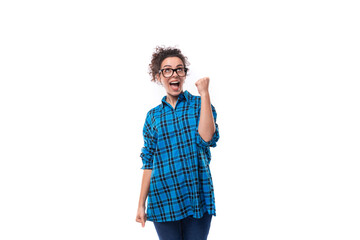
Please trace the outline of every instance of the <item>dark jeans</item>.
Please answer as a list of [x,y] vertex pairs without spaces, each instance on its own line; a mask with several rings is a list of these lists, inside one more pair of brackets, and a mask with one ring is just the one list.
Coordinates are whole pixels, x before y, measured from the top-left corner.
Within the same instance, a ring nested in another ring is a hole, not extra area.
[[212,216],[207,213],[205,213],[203,217],[199,219],[195,218],[191,216],[178,221],[164,222],[153,222],[160,240],[206,240],[209,232]]

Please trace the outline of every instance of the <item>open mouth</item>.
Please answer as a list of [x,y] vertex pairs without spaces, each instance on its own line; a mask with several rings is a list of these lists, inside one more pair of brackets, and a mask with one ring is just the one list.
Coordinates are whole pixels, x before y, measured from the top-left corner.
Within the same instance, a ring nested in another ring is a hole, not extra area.
[[174,91],[178,92],[180,89],[180,81],[172,81],[174,82],[170,82],[170,88]]
[[170,82],[171,87],[172,86],[179,87],[180,85],[180,81],[173,81],[175,82]]

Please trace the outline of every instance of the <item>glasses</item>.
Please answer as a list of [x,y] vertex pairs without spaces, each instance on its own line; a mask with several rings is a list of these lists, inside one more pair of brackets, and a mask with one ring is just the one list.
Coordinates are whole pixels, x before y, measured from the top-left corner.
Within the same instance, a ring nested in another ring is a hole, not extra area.
[[160,69],[159,72],[160,74],[160,71],[165,78],[170,78],[174,73],[175,71],[176,73],[179,77],[183,77],[186,76],[187,70],[189,69],[185,68],[178,68],[176,69],[166,68],[164,69]]

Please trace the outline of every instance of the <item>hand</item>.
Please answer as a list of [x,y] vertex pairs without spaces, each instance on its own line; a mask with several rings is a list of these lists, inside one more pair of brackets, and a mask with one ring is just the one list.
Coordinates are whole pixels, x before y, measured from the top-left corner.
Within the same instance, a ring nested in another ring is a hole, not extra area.
[[142,227],[146,226],[145,225],[146,219],[147,221],[147,216],[145,212],[145,207],[139,207],[137,213],[136,218],[136,222],[138,222],[142,224]]
[[205,77],[200,79],[195,83],[195,84],[197,88],[200,95],[201,96],[205,94],[208,94],[209,82],[210,81],[209,77]]

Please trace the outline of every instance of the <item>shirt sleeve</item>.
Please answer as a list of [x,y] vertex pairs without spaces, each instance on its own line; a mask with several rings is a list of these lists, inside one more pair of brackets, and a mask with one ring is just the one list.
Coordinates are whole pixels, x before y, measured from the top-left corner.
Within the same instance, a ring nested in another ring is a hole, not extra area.
[[141,169],[152,169],[153,167],[153,163],[154,153],[156,149],[157,141],[157,135],[152,123],[152,121],[150,113],[148,113],[144,124],[143,131],[144,145],[141,151],[140,157],[142,158],[143,165]]
[[200,116],[200,108],[199,110],[197,126],[196,133],[196,141],[198,146],[203,147],[216,147],[217,144],[216,144],[219,139],[219,131],[217,121],[216,123],[217,118],[217,114],[215,109],[213,105],[211,105],[215,124],[215,131],[213,136],[211,140],[207,142],[201,137],[198,131],[199,122]]

